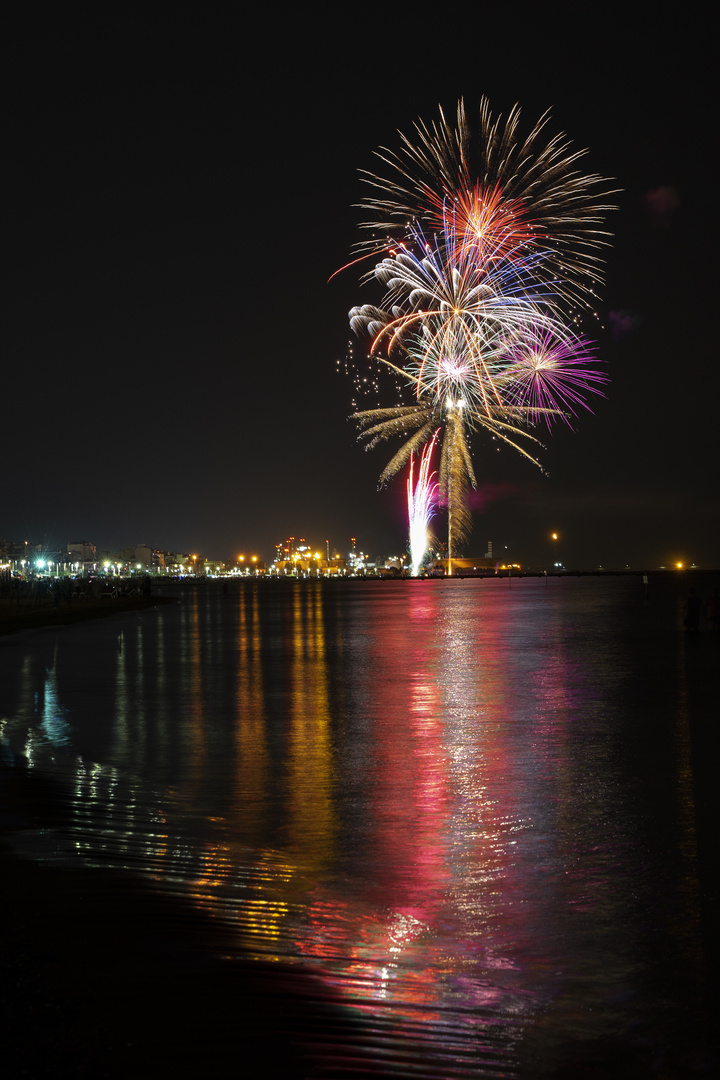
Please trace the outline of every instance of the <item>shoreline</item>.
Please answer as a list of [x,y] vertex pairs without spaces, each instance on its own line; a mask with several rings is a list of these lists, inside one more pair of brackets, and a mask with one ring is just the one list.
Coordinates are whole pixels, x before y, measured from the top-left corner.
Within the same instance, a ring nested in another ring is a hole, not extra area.
[[151,596],[79,599],[70,604],[64,602],[39,604],[32,599],[20,600],[0,598],[0,647],[17,644],[40,632],[56,631],[83,622],[148,611],[177,602],[183,591],[193,589],[235,591],[259,585],[272,591],[285,585],[294,588],[312,585],[335,588],[351,584],[405,582],[411,587],[424,582],[475,581],[541,581],[557,583],[562,580],[594,577],[639,578],[647,596],[648,585],[660,584],[672,585],[678,593],[687,591],[691,581],[704,590],[720,587],[720,570],[694,568],[686,571],[668,570],[642,571],[564,571],[544,574],[531,571],[511,573],[482,571],[461,573],[448,578],[441,576],[412,577],[372,575],[340,578],[287,576],[283,577],[240,577],[230,580],[209,578],[161,579],[154,580]]
[[111,599],[90,599],[76,601],[72,604],[40,605],[31,600],[19,601],[0,599],[0,643],[21,639],[37,631],[61,629],[82,622],[133,612],[144,611],[175,602],[173,597],[153,595],[149,597],[138,597]]
[[666,582],[677,582],[684,588],[694,583],[710,580],[720,586],[720,568],[693,568],[680,571],[676,569],[636,570],[583,570],[543,571],[531,570],[517,571],[481,569],[460,571],[449,576],[442,574],[426,574],[415,577],[400,573],[368,573],[364,575],[331,575],[303,574],[238,576],[226,578],[158,578],[153,581],[154,596],[172,589],[235,589],[256,586],[271,589],[287,584],[292,586],[314,584],[335,588],[353,584],[384,584],[404,582],[413,586],[419,583],[436,583],[460,581],[560,581],[564,579],[637,579],[644,585]]

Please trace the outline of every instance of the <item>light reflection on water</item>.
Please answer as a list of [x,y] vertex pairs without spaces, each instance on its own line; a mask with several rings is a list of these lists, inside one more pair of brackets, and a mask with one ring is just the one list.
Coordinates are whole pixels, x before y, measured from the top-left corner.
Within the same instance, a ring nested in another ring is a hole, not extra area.
[[[553,582],[420,582],[243,586],[229,596],[211,587],[184,590],[177,605],[142,616],[35,638],[0,655],[4,677],[0,711],[3,739],[21,761],[67,780],[67,801],[52,829],[17,831],[17,844],[41,858],[129,868],[230,921],[244,955],[313,966],[355,1011],[385,1025],[396,1022],[439,1063],[429,1076],[550,1074],[565,1045],[634,1038],[633,1030],[661,1029],[698,1004],[701,957],[687,687],[682,637],[643,602],[638,580]],[[642,742],[650,730],[654,741],[650,766]]]

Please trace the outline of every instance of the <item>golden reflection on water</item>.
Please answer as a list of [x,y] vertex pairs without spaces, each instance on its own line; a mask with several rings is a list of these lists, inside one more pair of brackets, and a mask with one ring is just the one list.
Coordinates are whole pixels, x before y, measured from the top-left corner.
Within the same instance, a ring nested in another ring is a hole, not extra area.
[[334,825],[334,794],[329,695],[322,602],[322,587],[297,593],[293,597],[289,665],[290,683],[287,696],[288,715],[288,740],[286,782],[288,791],[287,828],[294,859],[318,873],[331,856]]
[[203,675],[203,632],[205,628],[200,616],[200,594],[196,591],[192,597],[189,632],[186,645],[189,675],[190,719],[190,728],[191,736],[189,750],[198,784],[200,784],[205,767],[205,758],[207,746],[207,739],[205,721],[205,689]]
[[235,731],[237,752],[236,777],[237,835],[256,842],[263,834],[268,811],[269,785],[269,753],[267,741],[265,695],[262,660],[262,643],[257,586],[250,595],[250,611],[248,616],[246,590],[240,590],[238,602],[236,713]]

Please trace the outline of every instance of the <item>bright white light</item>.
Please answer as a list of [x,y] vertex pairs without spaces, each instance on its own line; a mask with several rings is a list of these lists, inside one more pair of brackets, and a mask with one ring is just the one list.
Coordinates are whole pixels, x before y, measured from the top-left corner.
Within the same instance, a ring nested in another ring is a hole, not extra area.
[[411,456],[410,473],[407,486],[411,560],[411,576],[418,576],[428,545],[428,525],[434,513],[434,504],[438,486],[434,479],[435,473],[429,474],[430,461],[437,437],[436,434],[423,450],[417,484],[413,487],[414,473],[414,463]]

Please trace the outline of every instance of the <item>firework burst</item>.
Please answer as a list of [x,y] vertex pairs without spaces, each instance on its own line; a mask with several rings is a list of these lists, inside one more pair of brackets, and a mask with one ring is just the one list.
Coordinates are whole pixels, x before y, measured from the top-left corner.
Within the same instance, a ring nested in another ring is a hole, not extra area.
[[510,330],[529,320],[534,321],[544,312],[554,313],[555,295],[538,281],[537,270],[543,258],[541,253],[494,260],[481,265],[458,244],[455,231],[449,227],[429,241],[416,228],[409,228],[407,241],[375,265],[373,276],[385,289],[382,306],[364,305],[350,310],[350,325],[355,332],[367,332],[372,338],[371,354],[386,351],[388,356],[403,345],[408,335],[429,334],[430,320],[436,326],[465,325],[470,336]]
[[349,321],[354,332],[371,336],[370,356],[381,360],[398,375],[413,384],[418,399],[430,391],[440,403],[449,395],[462,397],[467,405],[495,418],[503,404],[492,378],[508,338],[521,338],[525,329],[552,319],[552,298],[536,287],[533,271],[540,259],[539,255],[499,260],[480,268],[468,252],[462,253],[453,229],[446,229],[441,237],[435,237],[432,244],[414,229],[409,229],[409,243],[377,264],[374,276],[385,288],[382,306],[365,305],[351,309]]
[[453,123],[439,109],[439,119],[429,124],[418,120],[413,139],[400,133],[400,152],[382,149],[376,154],[386,167],[386,175],[365,171],[364,178],[372,192],[360,207],[370,214],[360,227],[371,235],[356,246],[362,254],[380,253],[399,237],[404,239],[409,222],[431,233],[438,232],[451,219],[459,248],[483,265],[495,258],[508,258],[511,252],[541,251],[544,257],[538,273],[568,305],[593,306],[595,288],[602,280],[602,254],[611,237],[603,226],[605,214],[615,208],[605,200],[615,192],[605,189],[608,181],[595,174],[585,174],[579,167],[587,151],[573,149],[566,135],[548,136],[549,113],[545,113],[524,138],[520,131],[520,109],[516,105],[505,119],[493,116],[487,99],[481,100],[477,124],[470,123],[461,100]]
[[529,324],[514,338],[507,339],[500,358],[503,369],[496,379],[511,418],[517,415],[530,422],[544,421],[549,428],[556,420],[563,420],[570,426],[579,408],[590,409],[586,399],[589,393],[604,396],[602,386],[608,381],[606,375],[598,368],[595,345],[584,337],[575,335],[548,324]]

